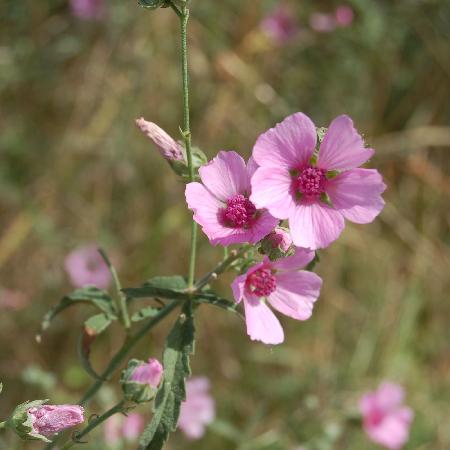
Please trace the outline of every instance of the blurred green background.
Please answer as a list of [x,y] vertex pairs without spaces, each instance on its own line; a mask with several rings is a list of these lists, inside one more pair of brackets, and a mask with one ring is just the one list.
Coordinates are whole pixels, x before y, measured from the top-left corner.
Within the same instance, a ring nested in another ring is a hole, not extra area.
[[[341,238],[324,252],[317,270],[325,281],[322,295],[309,322],[282,319],[286,332],[285,344],[273,348],[250,342],[238,317],[205,306],[198,312],[196,356],[192,359],[193,374],[210,376],[218,417],[202,440],[189,443],[179,431],[172,436],[167,449],[198,450],[292,450],[300,445],[309,450],[370,450],[379,448],[368,441],[357,420],[358,397],[385,378],[400,382],[407,388],[407,402],[417,413],[406,449],[439,450],[450,449],[449,403],[450,397],[449,271],[450,117],[450,3],[446,0],[354,0],[346,2],[356,10],[353,25],[328,33],[314,32],[307,23],[311,12],[332,12],[339,2],[294,0],[286,3],[300,27],[299,36],[280,47],[261,32],[260,22],[278,3],[270,0],[191,0],[190,50],[193,142],[212,158],[219,149],[233,149],[248,157],[258,135],[292,112],[305,111],[322,127],[340,113],[348,113],[377,153],[371,164],[382,172],[388,186],[385,211],[368,227],[348,224]],[[0,287],[22,292],[26,306],[16,310],[3,306],[0,313],[0,378],[5,388],[0,397],[0,418],[4,418],[19,401],[50,397],[53,404],[75,402],[91,381],[77,360],[76,341],[87,310],[73,309],[58,318],[39,344],[35,340],[43,314],[71,288],[63,268],[64,256],[82,243],[99,243],[118,259],[123,284],[131,287],[152,276],[186,273],[190,216],[184,204],[183,187],[153,147],[136,128],[133,121],[142,115],[177,137],[182,118],[177,17],[168,8],[150,13],[137,7],[134,0],[108,0],[105,19],[87,22],[73,16],[66,0],[2,0],[0,10]],[[91,358],[99,371],[122,342],[118,328],[99,338]],[[135,357],[161,356],[162,342],[174,317],[170,317],[134,351]],[[203,273],[222,257],[221,249],[211,247],[202,235],[198,273]],[[118,398],[117,383],[109,383],[88,412],[98,414]],[[21,443],[4,431],[0,436],[0,449],[41,449],[43,444]],[[84,449],[106,449],[100,432],[92,435]],[[218,285],[222,294],[230,297],[229,276]],[[138,410],[150,417],[148,405]]]

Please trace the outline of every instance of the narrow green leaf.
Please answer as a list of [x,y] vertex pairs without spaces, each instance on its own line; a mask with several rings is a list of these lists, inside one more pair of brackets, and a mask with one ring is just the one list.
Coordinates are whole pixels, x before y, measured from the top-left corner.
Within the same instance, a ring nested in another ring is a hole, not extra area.
[[44,330],[48,328],[54,317],[67,308],[78,303],[85,303],[93,305],[103,312],[110,315],[116,315],[116,311],[112,299],[108,293],[93,286],[88,286],[74,291],[68,295],[62,298],[60,302],[49,311],[44,317],[42,323],[42,329]]
[[239,315],[242,318],[242,314],[238,311],[236,303],[224,298],[218,297],[214,293],[209,294],[204,294],[201,297],[199,293],[199,297],[195,296],[195,302],[198,303],[209,304]]
[[138,288],[126,288],[122,290],[129,300],[137,298],[150,298],[154,297],[166,299],[181,300],[185,300],[189,298],[188,294],[182,291],[187,287],[185,279],[180,276],[169,276],[167,277],[155,277],[151,279]]
[[138,322],[157,315],[159,313],[159,309],[155,308],[151,306],[147,306],[134,313],[130,319],[134,322]]
[[164,379],[155,399],[153,419],[142,434],[139,444],[138,450],[161,450],[169,437],[170,432],[175,431],[179,416],[181,402],[185,400],[186,395],[185,388],[185,379],[190,376],[189,357],[194,351],[194,339],[195,329],[191,302],[186,302],[178,319],[167,338],[163,357],[164,371]]
[[117,320],[117,316],[101,313],[90,317],[90,318],[85,321],[84,327],[87,334],[91,336],[96,336],[103,332],[112,322],[113,320]]

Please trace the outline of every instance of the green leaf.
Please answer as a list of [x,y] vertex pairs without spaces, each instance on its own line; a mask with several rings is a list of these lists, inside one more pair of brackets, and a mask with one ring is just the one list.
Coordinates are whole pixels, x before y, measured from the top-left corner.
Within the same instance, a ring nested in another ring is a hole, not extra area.
[[44,317],[42,323],[42,329],[46,331],[54,317],[67,308],[78,303],[84,303],[91,304],[98,308],[101,311],[112,316],[116,316],[116,310],[113,301],[109,294],[105,291],[92,286],[88,286],[83,288],[75,290],[70,294],[62,298],[58,305],[52,308]]
[[239,315],[241,317],[243,317],[241,313],[238,311],[236,303],[224,298],[218,297],[215,294],[212,293],[208,294],[199,294],[199,296],[195,298],[195,302],[198,303],[209,304]]
[[187,284],[184,278],[180,276],[169,276],[167,277],[155,277],[151,279],[138,288],[126,288],[122,290],[124,292],[128,299],[157,297],[160,298],[178,300],[185,300],[189,298],[189,295],[183,291],[187,288]]
[[132,321],[134,322],[138,322],[157,315],[159,313],[159,309],[155,308],[151,306],[147,306],[136,312],[132,315],[131,320]]
[[166,0],[138,0],[138,2],[139,6],[150,9],[156,9],[160,7],[168,7],[170,3]]
[[164,373],[164,380],[156,396],[153,419],[142,435],[139,444],[138,450],[161,450],[169,437],[169,433],[176,430],[180,409],[181,402],[186,399],[185,380],[190,375],[189,356],[194,350],[194,338],[195,330],[191,302],[186,302],[178,319],[167,338],[163,357]]
[[103,313],[95,315],[86,320],[78,342],[78,353],[83,367],[89,375],[96,379],[100,379],[100,377],[93,368],[90,361],[91,346],[99,334],[106,330],[113,321],[117,320],[117,316],[110,315]]

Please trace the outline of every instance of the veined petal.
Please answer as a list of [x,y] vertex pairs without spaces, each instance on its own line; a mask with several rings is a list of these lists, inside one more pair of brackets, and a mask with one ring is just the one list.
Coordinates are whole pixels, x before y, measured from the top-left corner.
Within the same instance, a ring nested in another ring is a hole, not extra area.
[[271,214],[279,219],[285,219],[289,217],[289,212],[295,207],[294,194],[292,190],[292,179],[286,167],[259,167],[256,171],[251,180],[252,188],[252,194],[250,198],[257,208],[267,208]]
[[209,191],[222,201],[225,202],[237,194],[249,194],[250,188],[250,180],[248,176],[247,168],[244,159],[237,153],[233,151],[220,151],[216,157],[206,165],[199,168],[199,173],[202,181]]
[[268,299],[271,305],[277,310],[283,314],[298,320],[306,320],[311,317],[313,306],[319,295],[322,283],[322,279],[315,273],[304,271],[298,272],[289,272],[279,273],[276,275],[277,289],[270,295]]
[[302,113],[298,112],[289,116],[273,128],[260,135],[253,149],[253,156],[258,165],[264,167],[282,167],[289,170],[307,164],[313,153],[317,142],[317,136],[314,124],[309,117]]
[[270,344],[274,345],[282,343],[284,340],[284,333],[280,323],[274,314],[267,305],[266,303],[257,298],[251,297],[246,297],[244,300],[244,304],[247,333],[252,340],[260,341],[266,344]]
[[289,218],[289,223],[294,245],[313,250],[326,247],[332,242],[338,238],[345,226],[344,219],[341,213],[325,204],[320,202],[312,202],[308,203],[302,203],[298,205],[293,213]]
[[258,213],[260,214],[256,221],[254,222],[249,230],[251,231],[252,235],[251,240],[248,242],[255,244],[269,234],[279,223],[279,219],[273,217],[267,210],[263,210]]
[[365,148],[363,139],[354,127],[352,119],[346,115],[341,115],[332,121],[324,138],[321,144],[317,164],[317,166],[326,170],[346,170],[355,168],[366,162],[374,153],[373,149]]
[[285,258],[281,258],[272,263],[272,267],[277,270],[285,271],[286,270],[296,270],[304,268],[308,264],[314,259],[315,253],[314,251],[303,248],[297,247],[294,255]]
[[335,208],[342,213],[345,218],[353,222],[362,224],[372,222],[381,211],[385,203],[380,194],[386,189],[381,176],[377,170],[371,169],[353,169],[343,173],[328,181],[327,188],[327,192]]

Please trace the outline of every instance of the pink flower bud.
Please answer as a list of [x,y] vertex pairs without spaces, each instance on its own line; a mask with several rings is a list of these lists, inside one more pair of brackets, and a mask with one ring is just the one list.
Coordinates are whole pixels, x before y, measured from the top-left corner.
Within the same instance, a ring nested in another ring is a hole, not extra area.
[[346,5],[342,5],[338,7],[337,7],[335,12],[335,16],[336,22],[339,27],[347,27],[351,25],[353,21],[354,17],[354,12],[352,8],[350,6]]
[[97,247],[94,245],[88,245],[86,246],[80,247],[69,254],[65,260],[65,268],[73,285],[76,287],[80,288],[87,285],[93,285],[100,289],[106,289],[109,285],[111,281],[111,274],[106,264],[99,253]]
[[44,405],[42,406],[29,408],[27,412],[32,421],[32,430],[33,434],[47,436],[51,436],[63,430],[80,424],[84,422],[84,411],[83,407],[76,405]]
[[168,161],[178,161],[185,162],[182,146],[175,141],[175,140],[156,124],[145,120],[144,118],[136,119],[136,124],[140,129],[157,147],[161,155]]
[[163,373],[163,367],[159,361],[154,358],[149,358],[148,363],[144,363],[138,366],[133,372],[129,380],[142,384],[147,384],[156,389],[160,383]]
[[266,35],[277,43],[281,45],[285,44],[295,37],[299,33],[299,28],[293,17],[293,14],[287,9],[283,7],[278,7],[269,14],[269,15],[265,17],[261,23],[261,29]]
[[104,0],[70,0],[70,4],[71,10],[73,15],[81,19],[86,20],[98,20],[104,18],[105,14],[105,4]]
[[288,231],[282,228],[277,228],[271,232],[266,238],[271,242],[272,248],[280,248],[283,252],[287,252],[292,244],[292,239]]

